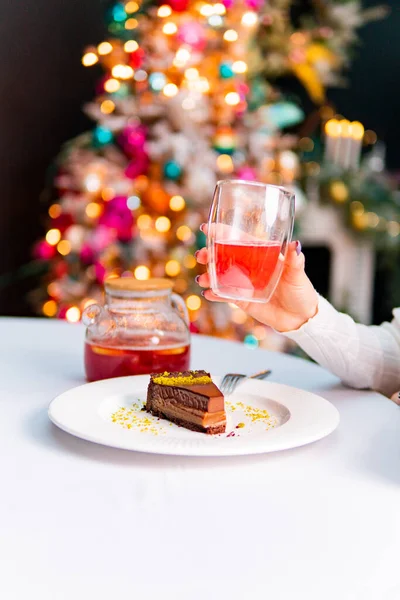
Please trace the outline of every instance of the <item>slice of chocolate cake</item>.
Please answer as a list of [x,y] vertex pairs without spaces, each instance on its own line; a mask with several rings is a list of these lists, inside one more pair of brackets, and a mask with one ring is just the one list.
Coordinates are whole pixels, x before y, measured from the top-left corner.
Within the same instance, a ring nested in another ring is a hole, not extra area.
[[160,374],[152,374],[148,388],[146,410],[155,416],[164,418],[188,429],[209,434],[217,434],[225,432],[226,424],[226,417],[223,394],[213,382],[209,373],[202,371],[167,372]]

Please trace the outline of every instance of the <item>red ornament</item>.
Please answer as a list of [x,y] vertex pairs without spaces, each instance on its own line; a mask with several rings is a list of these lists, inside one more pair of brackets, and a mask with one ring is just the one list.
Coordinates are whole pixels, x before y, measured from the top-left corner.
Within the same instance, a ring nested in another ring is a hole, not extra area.
[[145,53],[143,49],[140,48],[136,51],[131,53],[130,58],[130,65],[135,69],[140,68],[143,62],[145,55]]
[[55,256],[56,251],[55,247],[49,244],[45,240],[41,240],[35,245],[33,253],[35,258],[41,260],[49,260]]
[[169,5],[172,9],[173,11],[178,12],[185,12],[188,8],[189,4],[189,0],[169,0],[166,2],[161,2],[161,4],[165,4]]

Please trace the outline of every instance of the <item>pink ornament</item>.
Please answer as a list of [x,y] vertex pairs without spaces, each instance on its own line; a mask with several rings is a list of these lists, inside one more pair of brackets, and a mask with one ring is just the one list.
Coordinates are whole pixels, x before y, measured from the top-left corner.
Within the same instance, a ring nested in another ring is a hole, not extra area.
[[106,270],[104,266],[99,262],[98,261],[95,265],[95,276],[98,283],[102,284],[104,280],[106,272]]
[[133,228],[134,222],[131,210],[127,207],[127,198],[124,196],[118,196],[106,203],[104,212],[99,221],[99,224],[103,225],[115,231],[118,239],[122,242],[127,242],[131,240],[133,236]]
[[247,7],[255,11],[259,11],[264,5],[265,4],[264,0],[246,0],[245,3]]
[[190,331],[191,333],[195,333],[195,334],[200,332],[199,328],[197,327],[195,323],[191,322],[193,323],[190,323]]
[[[99,224],[95,229],[88,242],[86,246],[95,254],[99,254],[100,253],[113,243],[115,242],[116,238],[116,233],[105,224]],[[89,252],[85,250],[86,254],[87,256]]]
[[248,166],[247,166],[240,168],[237,172],[237,177],[242,180],[251,181],[256,181],[257,177],[257,175],[256,171],[252,168]]
[[65,319],[66,317],[66,313],[69,307],[67,306],[62,306],[59,310],[57,316],[58,319]]
[[42,240],[37,243],[34,248],[34,258],[41,260],[49,260],[55,256],[55,247],[47,243],[46,241]]
[[88,244],[84,244],[81,249],[80,254],[80,258],[83,263],[87,265],[92,264],[94,259],[94,254],[93,250]]
[[128,178],[133,179],[141,175],[146,173],[149,165],[149,161],[148,157],[146,153],[142,151],[138,151],[129,164],[125,170],[125,174]]
[[202,51],[206,47],[207,41],[206,32],[204,28],[199,22],[195,21],[187,21],[180,26],[178,30],[177,37],[180,42],[189,46],[198,51]]
[[222,4],[224,5],[226,9],[228,9],[232,8],[234,4],[234,0],[222,0]]
[[120,145],[124,151],[128,156],[132,156],[136,155],[139,150],[144,151],[144,147],[146,140],[147,129],[143,125],[137,124],[127,125],[122,132],[118,139]]

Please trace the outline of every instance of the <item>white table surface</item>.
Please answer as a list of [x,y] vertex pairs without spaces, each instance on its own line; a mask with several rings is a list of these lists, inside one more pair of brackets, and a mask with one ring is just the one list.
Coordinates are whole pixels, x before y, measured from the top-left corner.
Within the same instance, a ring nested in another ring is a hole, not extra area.
[[355,391],[341,387],[337,379],[315,365],[292,357],[246,348],[239,344],[193,336],[193,368],[204,368],[213,372],[273,370],[272,380],[315,391],[334,403],[342,414],[339,429],[320,442],[291,451],[251,457],[208,459],[145,455],[98,446],[73,437],[57,429],[48,421],[47,408],[54,395],[83,382],[83,327],[58,321],[0,319],[0,598],[7,600],[154,600],[221,600],[396,600],[400,599],[400,412],[397,406],[376,393]]

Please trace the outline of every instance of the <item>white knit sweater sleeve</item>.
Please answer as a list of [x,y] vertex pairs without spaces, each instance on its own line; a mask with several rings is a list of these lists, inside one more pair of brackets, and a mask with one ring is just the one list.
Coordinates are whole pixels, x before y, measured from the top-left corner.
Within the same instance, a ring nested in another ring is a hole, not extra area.
[[356,388],[377,390],[389,396],[400,389],[400,308],[393,310],[394,320],[390,323],[385,323],[380,326],[368,326],[356,324],[352,318],[347,315],[340,313],[324,298],[320,297],[318,311],[316,315],[296,331],[286,332],[285,335],[296,342],[310,357],[339,377],[345,383]]

